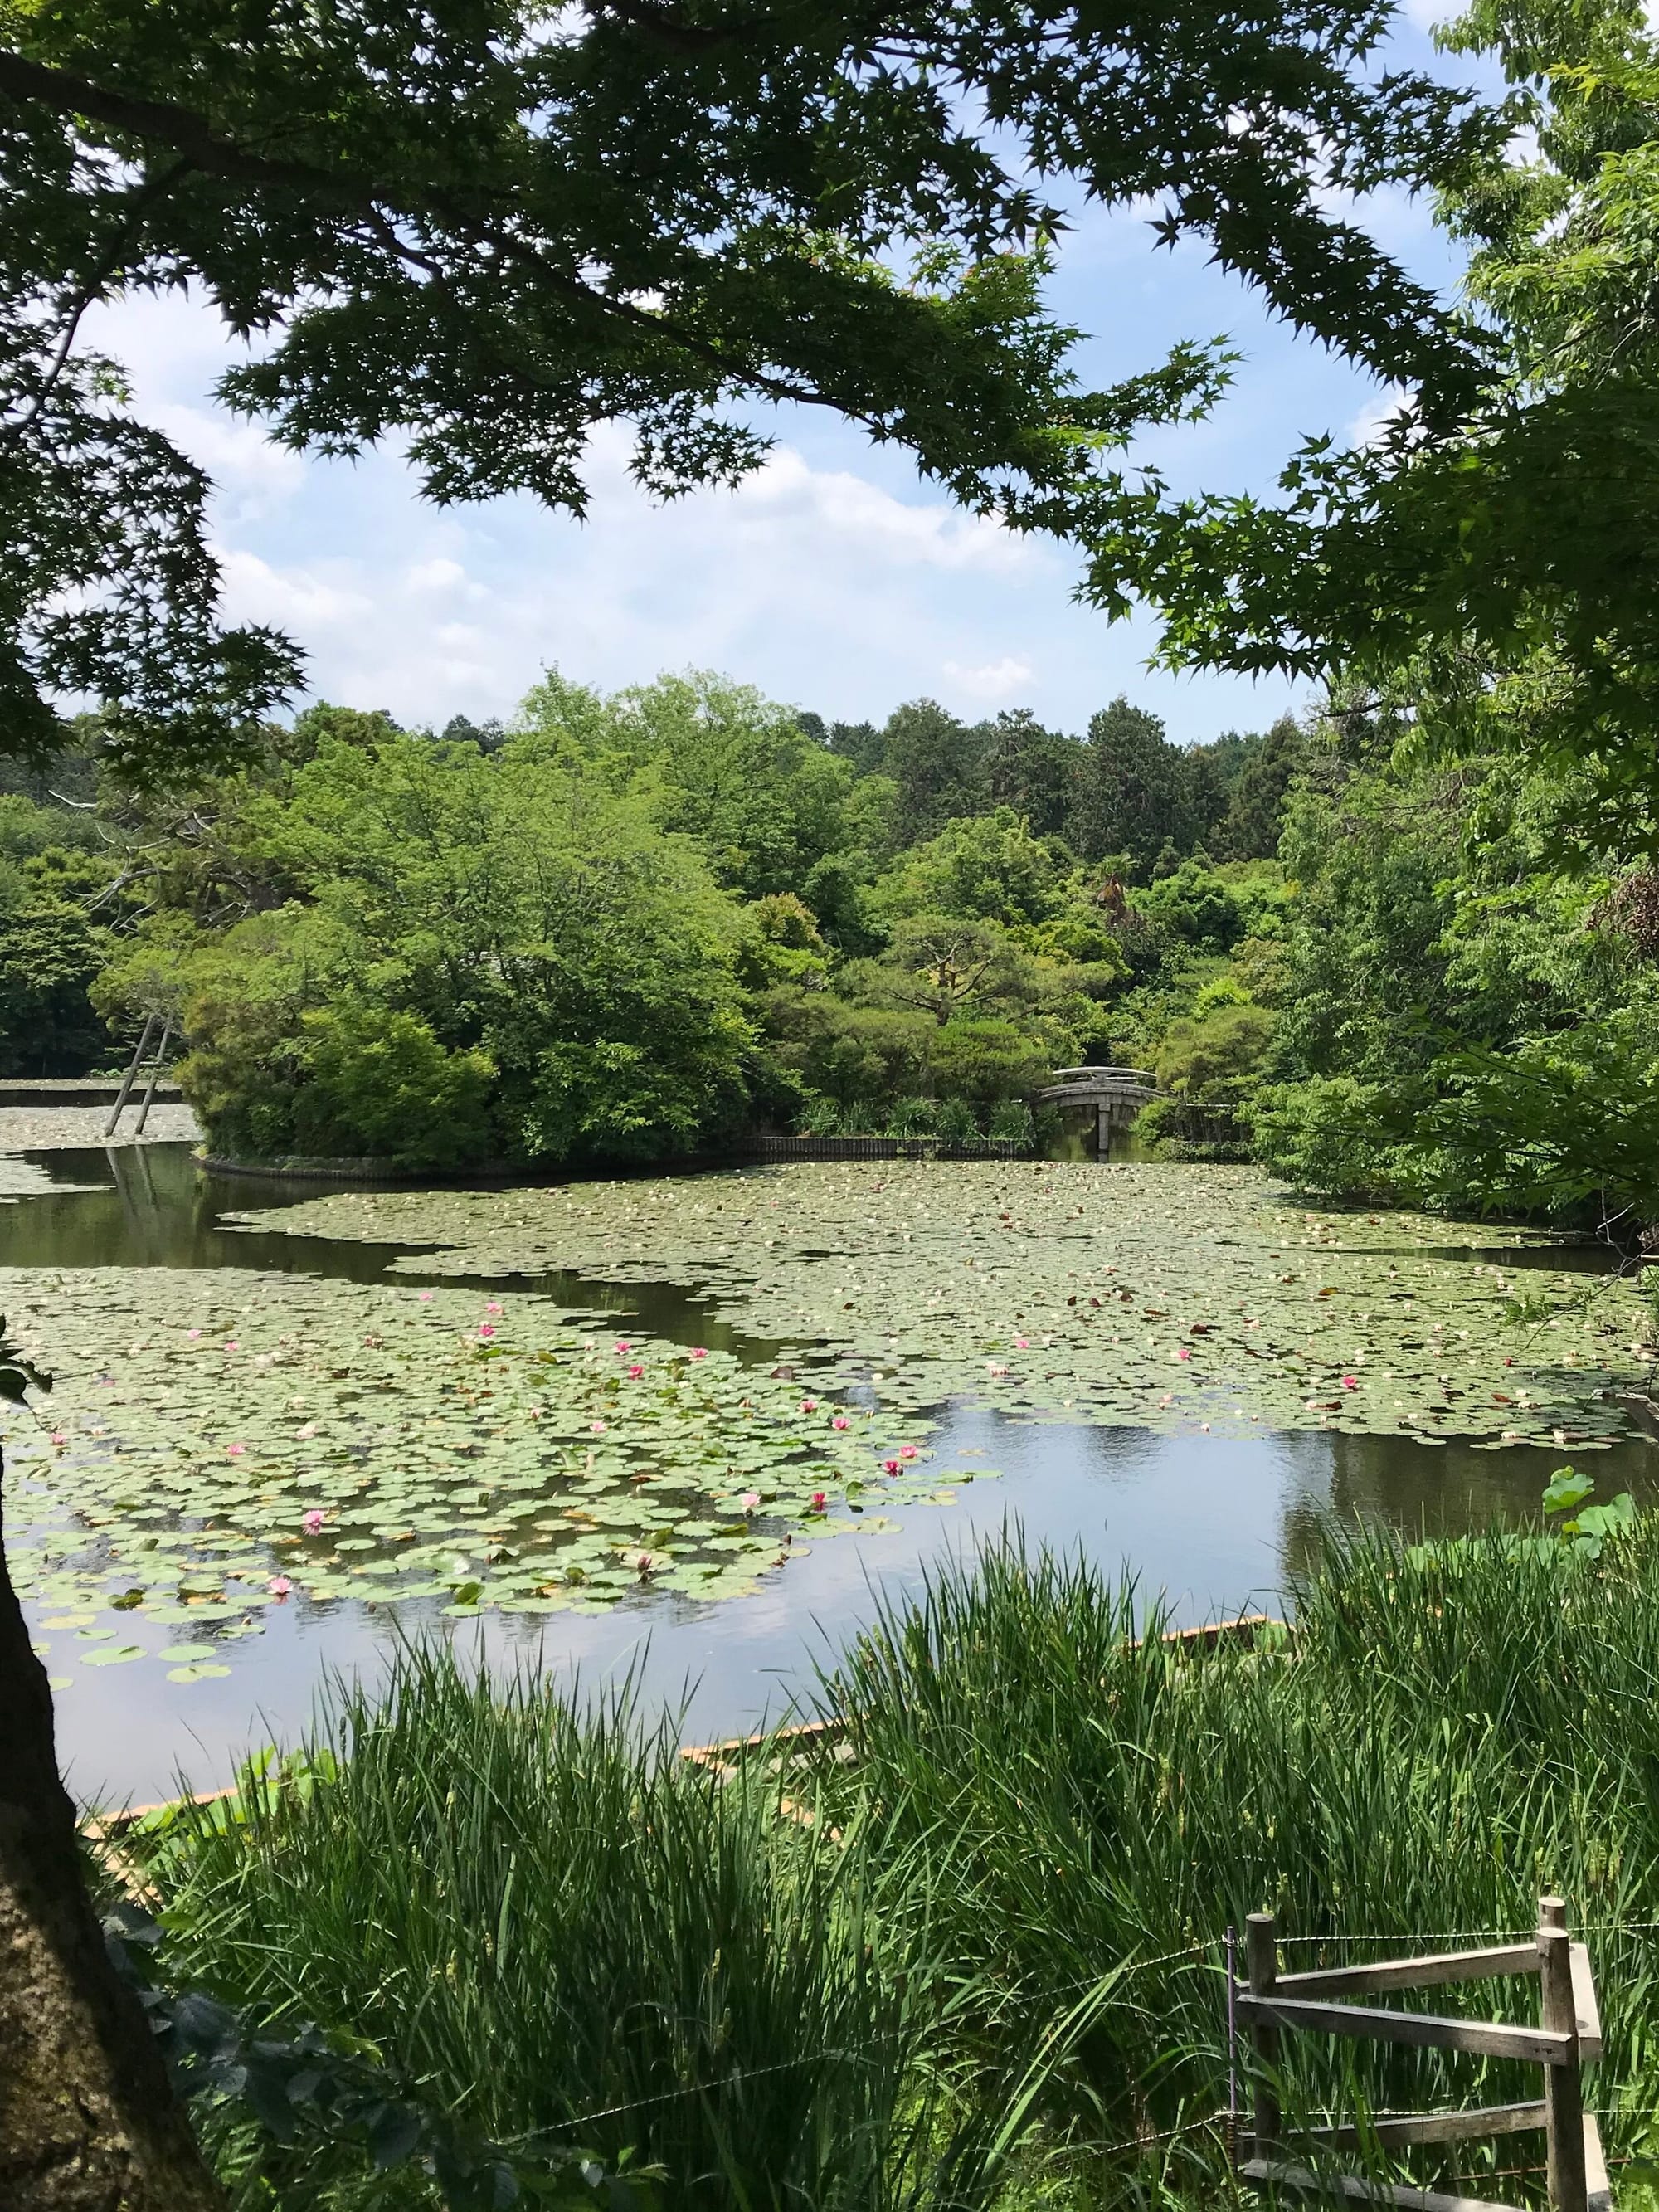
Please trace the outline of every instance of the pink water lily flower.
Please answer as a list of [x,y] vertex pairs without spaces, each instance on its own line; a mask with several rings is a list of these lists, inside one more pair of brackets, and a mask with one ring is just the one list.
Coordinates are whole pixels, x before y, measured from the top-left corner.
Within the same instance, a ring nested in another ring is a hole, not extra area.
[[487,1322],[480,1325],[477,1330],[477,1335],[480,1340],[488,1340],[494,1339],[495,1332],[493,1325]]
[[240,1349],[238,1340],[233,1338],[226,1340],[224,1349],[228,1352],[234,1352]]
[[235,1442],[227,1446],[228,1455],[235,1458],[245,1455],[247,1448],[244,1443]]
[[1345,1389],[1352,1390],[1358,1389],[1358,1385],[1357,1377],[1351,1374],[1345,1374],[1341,1379],[1342,1384]]
[[201,1337],[203,1333],[200,1328],[192,1328],[187,1332],[188,1339],[192,1341],[198,1340]]
[[759,1505],[761,1502],[760,1493],[752,1490],[743,1493],[740,1501],[741,1506],[745,1513],[752,1513]]
[[817,1401],[811,1397],[805,1397],[800,1402],[799,1409],[802,1413],[811,1413],[817,1410]]
[[895,1475],[900,1471],[901,1462],[896,1457],[884,1460],[882,1464],[884,1472],[890,1475]]
[[1024,1337],[1014,1339],[1014,1348],[1022,1350],[1029,1348],[1029,1340]]
[[900,1447],[898,1455],[901,1460],[907,1461],[915,1460],[919,1455],[918,1448],[912,1444],[908,1443]]
[[706,1347],[697,1346],[690,1348],[690,1358],[694,1361],[701,1361],[706,1359],[708,1355]]
[[321,1509],[313,1508],[307,1510],[302,1516],[301,1527],[307,1534],[315,1535],[324,1527],[325,1515]]
[[486,1302],[486,1312],[492,1315],[501,1315],[503,1311],[503,1308],[501,1303],[493,1300]]
[[812,1493],[810,1509],[815,1512],[821,1512],[824,1510],[826,1502],[826,1493],[820,1492]]
[[601,1435],[607,1432],[608,1425],[603,1419],[596,1419],[590,1423],[591,1432],[596,1435]]
[[1192,1357],[1191,1348],[1184,1346],[1178,1348],[1176,1355],[1178,1359],[1183,1361],[1189,1361]]
[[52,1432],[50,1442],[56,1446],[61,1446],[66,1443],[68,1440],[66,1432],[60,1431],[55,1431]]
[[640,1379],[645,1375],[645,1370],[642,1364],[634,1364],[627,1367],[626,1373],[629,1379]]
[[432,1301],[434,1294],[431,1289],[423,1289],[418,1294],[418,1301],[422,1303],[428,1303]]
[[836,1431],[847,1431],[850,1426],[849,1418],[844,1415],[837,1414],[832,1418],[831,1427]]
[[634,1348],[629,1340],[617,1340],[615,1351],[617,1357],[626,1357]]
[[267,1585],[268,1592],[280,1601],[290,1595],[295,1586],[289,1578],[281,1574],[270,1578]]

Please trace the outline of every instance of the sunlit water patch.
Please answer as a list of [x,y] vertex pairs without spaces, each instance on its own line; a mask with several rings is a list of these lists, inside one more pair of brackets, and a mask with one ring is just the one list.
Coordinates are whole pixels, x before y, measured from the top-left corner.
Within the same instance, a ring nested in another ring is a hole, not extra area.
[[60,1381],[34,1422],[8,1421],[9,1547],[58,1695],[60,1742],[82,1791],[154,1797],[178,1766],[215,1782],[248,1742],[302,1723],[325,1667],[375,1668],[395,1634],[429,1627],[594,1675],[635,1667],[652,1703],[690,1701],[687,1729],[708,1737],[748,1727],[811,1681],[811,1659],[942,1552],[1016,1518],[1030,1535],[1127,1562],[1187,1620],[1267,1602],[1332,1510],[1437,1528],[1530,1510],[1563,1446],[1595,1450],[1601,1489],[1647,1488],[1651,1448],[1630,1440],[1618,1392],[1645,1370],[1639,1308],[1625,1285],[1579,1269],[1601,1261],[1532,1238],[1471,1249],[1468,1231],[1405,1217],[1313,1216],[1282,1206],[1261,1178],[1224,1171],[1078,1168],[799,1170],[479,1194],[353,1194],[251,1211],[246,1186],[201,1182],[180,1152],[59,1155],[51,1173],[106,1187],[23,1199],[0,1215],[1,1304]]

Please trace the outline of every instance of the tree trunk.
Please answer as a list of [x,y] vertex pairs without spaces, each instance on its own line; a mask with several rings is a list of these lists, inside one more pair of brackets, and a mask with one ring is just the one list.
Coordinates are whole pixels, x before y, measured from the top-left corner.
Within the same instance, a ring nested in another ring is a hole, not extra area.
[[51,1692],[6,1569],[0,1516],[0,2204],[8,2212],[223,2212],[224,2197],[202,2160],[141,2007],[112,1966],[78,1863],[74,1810],[57,1771]]

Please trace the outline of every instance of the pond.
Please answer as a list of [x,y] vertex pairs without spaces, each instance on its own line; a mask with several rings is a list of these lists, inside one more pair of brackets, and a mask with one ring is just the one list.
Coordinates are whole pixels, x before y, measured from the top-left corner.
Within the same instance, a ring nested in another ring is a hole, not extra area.
[[1129,1569],[1185,1622],[1273,1603],[1332,1515],[1437,1531],[1534,1513],[1544,1480],[1568,1457],[1596,1474],[1599,1494],[1653,1494],[1659,1459],[1625,1399],[1651,1371],[1643,1304],[1597,1248],[1400,1214],[1310,1212],[1253,1170],[1115,1163],[833,1164],[478,1191],[320,1191],[202,1176],[182,1143],[0,1158],[0,1310],[58,1381],[39,1414],[6,1413],[8,1553],[56,1689],[61,1755],[83,1798],[141,1801],[224,1780],[247,1747],[301,1728],[328,1668],[374,1670],[399,1635],[436,1626],[503,1660],[636,1679],[644,1703],[684,1707],[689,1741],[739,1732],[811,1690],[814,1661],[939,1556],[1006,1526]]

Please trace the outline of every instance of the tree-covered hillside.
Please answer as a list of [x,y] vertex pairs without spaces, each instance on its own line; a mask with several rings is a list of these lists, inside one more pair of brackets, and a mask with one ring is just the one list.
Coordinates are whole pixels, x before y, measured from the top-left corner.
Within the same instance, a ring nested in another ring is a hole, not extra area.
[[399,729],[389,716],[319,704],[267,734],[259,762],[241,771],[135,792],[99,755],[96,722],[82,725],[82,750],[0,800],[7,1065],[17,1073],[73,1074],[113,1060],[149,1012],[170,1015],[190,1041],[183,1075],[216,1149],[244,1155],[377,1154],[412,1164],[676,1156],[757,1125],[1026,1132],[1028,1095],[1056,1064],[1150,1045],[1156,1016],[1277,904],[1279,805],[1301,744],[1293,726],[1182,750],[1148,713],[1116,700],[1078,738],[1046,731],[1024,712],[969,726],[926,699],[900,707],[882,726],[834,726],[714,677],[690,674],[605,696],[550,675],[507,728],[454,719],[441,734]]

